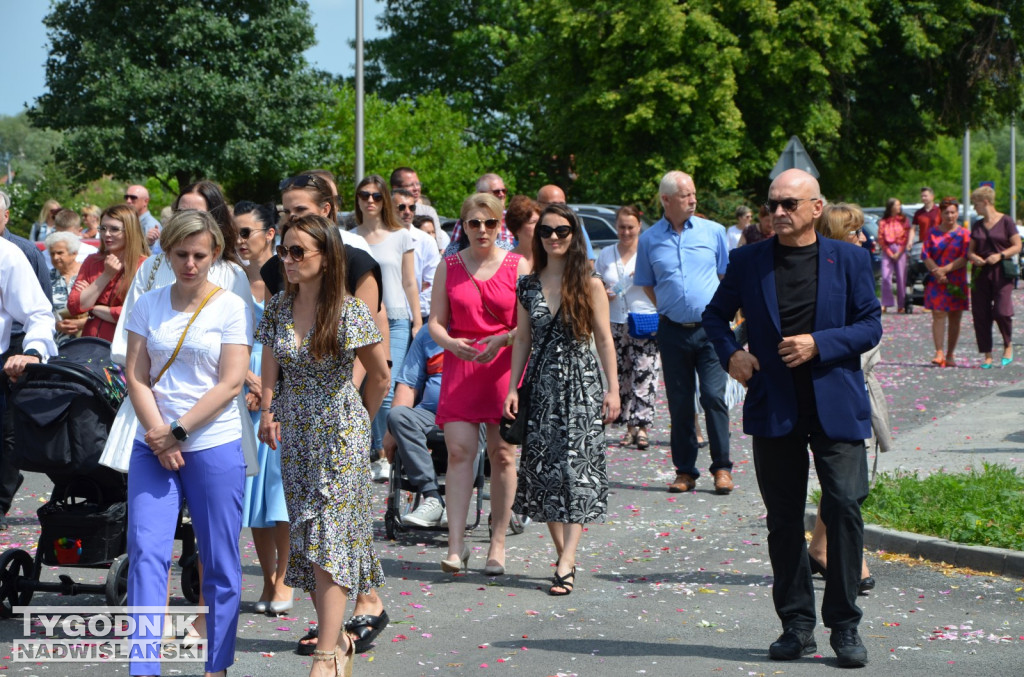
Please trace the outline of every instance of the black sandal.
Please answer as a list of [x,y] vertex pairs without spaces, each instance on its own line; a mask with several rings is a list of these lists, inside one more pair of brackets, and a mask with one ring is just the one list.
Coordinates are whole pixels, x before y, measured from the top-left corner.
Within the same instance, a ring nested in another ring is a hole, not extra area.
[[356,653],[364,653],[372,647],[373,641],[388,626],[390,619],[385,609],[377,616],[367,614],[351,617],[344,625],[345,630],[353,640]]
[[297,654],[303,656],[311,656],[316,649],[316,642],[310,643],[303,643],[312,640],[318,640],[318,627],[312,627],[299,641],[296,651]]
[[[561,576],[556,572],[553,579],[555,583],[548,589],[548,594],[552,596],[564,596],[569,595],[573,591],[576,571],[575,565],[567,575]],[[563,588],[561,592],[555,590],[555,588]]]

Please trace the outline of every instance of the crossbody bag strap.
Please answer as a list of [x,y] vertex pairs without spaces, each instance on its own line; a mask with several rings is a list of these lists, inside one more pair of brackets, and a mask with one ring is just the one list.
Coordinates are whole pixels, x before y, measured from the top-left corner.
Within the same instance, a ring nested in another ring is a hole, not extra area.
[[172,354],[160,371],[153,383],[154,386],[162,377],[169,368],[176,358],[182,346],[188,331],[198,316],[201,311],[209,301],[221,288],[216,285],[203,300],[199,306],[194,312],[185,327]]
[[468,269],[460,254],[456,254],[457,257],[468,277],[480,295],[482,305],[485,311],[508,332],[513,330],[504,323],[488,306],[484,297],[482,290],[473,276]]
[[154,258],[154,264],[150,271],[145,290],[148,291],[152,290],[157,272],[163,261],[164,257],[163,253],[159,253]]

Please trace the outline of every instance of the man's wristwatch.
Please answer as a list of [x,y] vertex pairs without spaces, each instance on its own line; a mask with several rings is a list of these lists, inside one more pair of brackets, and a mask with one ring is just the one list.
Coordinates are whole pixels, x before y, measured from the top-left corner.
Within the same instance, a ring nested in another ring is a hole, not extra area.
[[41,364],[43,361],[42,356],[37,350],[33,349],[23,350],[23,355],[37,358]]
[[188,431],[180,424],[179,420],[176,419],[170,423],[170,428],[172,435],[180,442],[185,442],[188,438]]

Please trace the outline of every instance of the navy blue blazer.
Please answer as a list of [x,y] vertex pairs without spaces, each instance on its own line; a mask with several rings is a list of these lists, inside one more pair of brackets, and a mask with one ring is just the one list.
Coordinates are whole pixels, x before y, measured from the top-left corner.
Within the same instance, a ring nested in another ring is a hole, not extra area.
[[[818,279],[813,337],[820,353],[810,363],[818,415],[826,435],[833,440],[854,441],[871,437],[870,406],[860,362],[860,354],[879,343],[882,333],[880,305],[876,297],[870,255],[862,247],[818,236]],[[774,271],[773,252],[775,237],[732,250],[726,274],[702,316],[704,328],[725,370],[733,353],[741,348],[728,324],[741,307],[747,322],[749,351],[759,360],[760,368],[749,381],[744,405],[743,429],[746,434],[767,437],[781,437],[791,432],[798,419],[796,391],[790,368],[785,365],[778,353],[778,345],[782,339]]]

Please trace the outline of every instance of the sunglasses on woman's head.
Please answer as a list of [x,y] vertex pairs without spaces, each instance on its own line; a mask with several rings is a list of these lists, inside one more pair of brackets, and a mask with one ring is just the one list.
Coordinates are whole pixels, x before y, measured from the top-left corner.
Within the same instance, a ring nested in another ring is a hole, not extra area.
[[276,248],[276,252],[279,258],[283,260],[287,257],[289,257],[296,262],[302,262],[307,252],[311,254],[320,253],[319,250],[306,250],[297,245],[288,246],[278,245]]
[[381,202],[383,198],[383,194],[380,192],[373,192],[362,190],[356,193],[357,197],[365,201]]
[[572,231],[572,227],[567,225],[552,226],[546,225],[538,225],[536,231],[541,238],[546,239],[554,235],[559,239],[564,239],[570,235]]
[[319,177],[312,174],[304,174],[298,176],[286,178],[279,183],[279,190],[282,192],[294,188],[304,188],[310,185],[314,185],[318,188],[324,187],[317,182],[324,181]]
[[489,230],[496,229],[500,222],[498,218],[485,219],[487,220],[475,219],[470,219],[465,222],[465,225],[469,228],[476,229],[485,228]]

